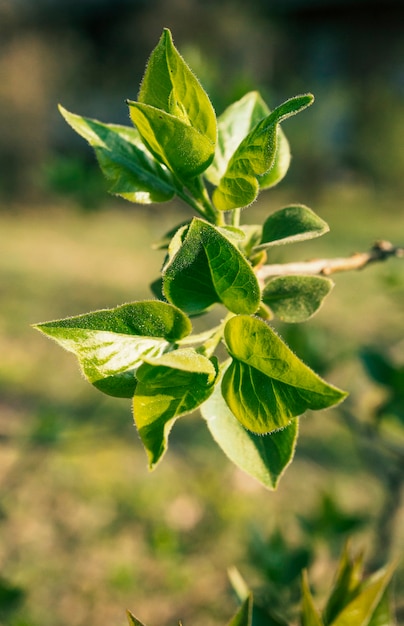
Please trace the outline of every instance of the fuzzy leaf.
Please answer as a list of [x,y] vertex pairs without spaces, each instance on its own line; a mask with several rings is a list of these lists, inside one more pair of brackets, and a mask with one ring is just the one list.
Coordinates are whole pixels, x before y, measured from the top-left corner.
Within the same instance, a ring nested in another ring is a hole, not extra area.
[[156,358],[145,359],[145,363],[138,369],[136,375],[138,382],[133,400],[134,418],[138,431],[147,453],[149,461],[149,467],[153,469],[166,451],[169,434],[174,423],[177,418],[191,412],[206,400],[212,392],[217,373],[215,364],[207,358],[199,354],[194,349],[179,349]]
[[143,140],[153,155],[181,178],[185,179],[196,176],[206,169],[213,159],[217,135],[216,118],[213,108],[207,95],[196,78],[174,46],[170,31],[165,28],[158,44],[151,54],[140,89],[137,102],[128,102],[132,120],[137,127]]
[[223,233],[224,231],[196,217],[187,231],[179,231],[172,241],[169,249],[170,257],[163,271],[163,291],[168,300],[189,314],[198,314],[206,310],[214,304],[221,302],[233,313],[252,313],[257,310],[260,300],[260,289],[255,275],[250,265],[240,252]]
[[206,136],[212,144],[216,143],[217,130],[215,112],[207,95],[197,79],[173,44],[171,33],[165,28],[158,44],[152,53],[147,65],[138,96],[138,101],[162,110],[181,119],[194,128],[202,135]]
[[265,174],[257,178],[258,179],[260,190],[268,189],[278,184],[285,176],[290,166],[291,158],[290,145],[280,125],[277,129],[277,147],[273,163],[269,171]]
[[207,179],[216,186],[220,184],[220,179],[224,176],[230,160],[240,143],[262,119],[268,116],[270,112],[266,104],[257,91],[246,93],[244,97],[230,105],[219,117],[217,121],[218,134],[215,158],[205,174]]
[[308,409],[317,410],[327,408],[340,402],[345,397],[346,393],[327,383],[317,375],[299,359],[293,353],[266,322],[252,316],[240,315],[230,319],[225,326],[225,339],[232,361],[223,378],[222,393],[232,412],[245,428],[259,434],[269,433],[285,427],[291,422],[292,418],[299,416]]
[[228,210],[247,206],[255,200],[259,191],[259,184],[258,177],[267,173],[273,166],[277,148],[278,138],[277,127],[282,121],[304,109],[313,102],[312,94],[300,95],[285,102],[256,124],[252,131],[244,138],[232,156],[228,164],[227,169],[213,195],[214,204],[220,210]]
[[302,322],[312,317],[321,306],[324,299],[332,289],[334,284],[333,281],[327,278],[318,276],[302,276],[287,276],[277,277],[269,281],[265,286],[262,297],[264,303],[269,306],[276,317],[285,322],[294,323]]
[[[218,119],[218,138],[214,160],[205,173],[206,178],[217,187],[225,173],[230,160],[240,143],[253,129],[257,123],[270,114],[270,110],[258,92],[254,91],[247,94],[242,98],[228,107]],[[288,169],[291,160],[289,144],[280,126],[278,126],[277,135],[277,146],[274,161],[269,171],[258,179],[260,189],[266,189],[275,185],[284,177]]]
[[130,117],[137,128],[144,143],[157,160],[164,164],[175,174],[183,180],[194,177],[202,173],[209,165],[212,160],[214,152],[214,145],[205,135],[201,135],[197,130],[182,120],[159,109],[137,102],[127,101],[130,108]]
[[174,342],[189,334],[191,330],[191,324],[188,318],[173,305],[157,301],[144,301],[59,320],[37,324],[36,328],[56,341],[64,348],[77,356],[82,370],[87,380],[104,393],[119,397],[132,397],[136,386],[135,372],[146,356],[162,354]]
[[329,231],[328,224],[318,216],[310,209],[303,205],[291,205],[275,212],[268,217],[263,226],[261,243],[255,248],[256,250],[265,249],[275,245],[298,242],[314,238],[322,235]]
[[245,429],[232,413],[223,398],[219,384],[217,384],[213,393],[207,401],[201,406],[201,412],[215,441],[232,462],[243,471],[259,481],[262,485],[271,490],[275,489],[280,479],[293,457],[298,434],[298,421],[294,420],[283,430],[264,436],[255,434]]
[[71,113],[59,105],[59,110],[67,123],[93,147],[102,171],[111,184],[109,191],[130,201],[143,204],[168,201],[173,198],[176,192],[176,186],[171,174],[167,169],[155,160],[145,147],[140,138],[138,131],[134,128],[103,123]]

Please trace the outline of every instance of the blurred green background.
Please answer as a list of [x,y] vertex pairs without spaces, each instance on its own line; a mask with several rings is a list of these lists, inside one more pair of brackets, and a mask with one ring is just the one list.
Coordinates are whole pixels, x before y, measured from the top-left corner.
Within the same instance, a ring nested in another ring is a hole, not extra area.
[[[130,403],[105,397],[83,381],[74,359],[33,331],[29,324],[150,297],[149,284],[158,274],[163,259],[150,245],[189,213],[178,203],[140,208],[109,196],[90,149],[68,128],[56,110],[58,101],[71,111],[107,122],[129,123],[125,98],[135,99],[146,61],[164,26],[172,29],[174,41],[207,90],[218,112],[251,89],[259,89],[270,107],[297,93],[312,91],[317,99],[312,108],[284,125],[294,155],[289,175],[277,188],[264,194],[243,216],[246,222],[262,222],[269,212],[294,201],[308,205],[330,224],[331,232],[322,239],[275,251],[272,261],[346,255],[367,248],[378,238],[404,245],[404,106],[404,11],[400,1],[283,0],[240,2],[233,0],[0,0],[0,352],[0,624],[10,626],[83,626],[87,624],[124,625],[126,607],[148,624],[170,625],[180,619],[192,626],[225,624],[237,605],[228,584],[227,569],[236,565],[264,602],[283,608],[296,600],[297,574],[306,565],[320,602],[332,579],[335,558],[347,537],[376,565],[404,553],[402,482],[394,464],[385,468],[375,450],[347,425],[353,415],[366,430],[392,390],[365,369],[364,350],[383,355],[399,372],[404,363],[404,266],[398,259],[372,266],[361,272],[335,276],[336,287],[317,317],[303,325],[280,328],[292,348],[321,374],[350,392],[347,408],[303,417],[296,459],[275,493],[269,493],[236,470],[215,446],[198,416],[180,419],[171,435],[169,451],[157,471],[148,474],[146,457],[132,423]],[[379,430],[392,444],[403,446],[403,398],[398,391]],[[404,577],[401,563],[395,585],[399,612],[404,602]]]

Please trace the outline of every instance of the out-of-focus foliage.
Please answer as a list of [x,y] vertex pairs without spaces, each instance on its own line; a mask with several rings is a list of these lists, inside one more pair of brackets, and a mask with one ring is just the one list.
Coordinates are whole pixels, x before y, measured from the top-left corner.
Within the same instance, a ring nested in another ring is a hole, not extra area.
[[[327,597],[322,611],[317,607],[309,585],[307,570],[297,567],[301,580],[301,604],[299,618],[299,626],[377,626],[382,624],[386,626],[394,626],[395,618],[391,605],[390,581],[395,568],[394,565],[387,566],[369,576],[364,576],[363,555],[351,556],[345,548],[339,562],[333,585]],[[291,611],[290,604],[283,601],[278,612],[271,604],[264,606],[258,602],[255,606],[253,595],[236,569],[230,573],[234,589],[240,600],[241,606],[229,623],[229,626],[287,626],[287,624],[296,624],[296,612]],[[278,562],[278,574],[282,579],[284,575],[281,569],[282,561],[288,569],[288,552],[284,552]],[[128,610],[127,615],[130,626],[143,626],[143,624]]]
[[[328,0],[320,3],[313,0],[288,0],[240,2],[233,0],[218,3],[213,1],[117,0],[3,0],[0,6],[0,68],[2,79],[0,90],[0,111],[2,122],[0,149],[0,197],[55,195],[55,178],[48,175],[53,161],[75,151],[86,167],[93,163],[92,157],[64,128],[56,113],[57,102],[62,100],[69,109],[77,110],[79,102],[87,102],[88,110],[82,113],[120,123],[128,122],[124,98],[135,99],[144,61],[164,25],[176,32],[176,42],[211,96],[218,112],[253,88],[261,89],[267,101],[279,103],[289,94],[309,89],[316,94],[319,103],[315,117],[311,115],[304,130],[295,124],[295,152],[306,153],[304,166],[292,172],[287,185],[297,182],[316,188],[329,181],[356,181],[401,186],[403,165],[402,144],[398,130],[403,127],[403,43],[402,32],[403,10],[401,1]],[[134,89],[128,94],[130,83]]]

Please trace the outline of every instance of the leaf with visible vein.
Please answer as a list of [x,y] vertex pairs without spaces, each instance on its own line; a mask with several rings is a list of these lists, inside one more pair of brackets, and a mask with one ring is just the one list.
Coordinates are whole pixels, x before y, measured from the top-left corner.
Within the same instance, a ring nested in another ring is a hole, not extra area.
[[224,230],[214,226],[198,218],[194,218],[187,231],[181,229],[174,237],[169,249],[169,259],[163,270],[163,291],[168,300],[189,314],[195,315],[205,311],[214,304],[221,302],[231,311],[237,313],[254,313],[260,304],[260,289],[252,267],[232,242],[223,234]]
[[299,416],[308,409],[315,410],[323,409],[341,402],[347,394],[326,382],[317,375],[296,356],[292,352],[267,323],[253,316],[240,315],[230,319],[226,324],[224,336],[228,350],[233,359],[223,378],[222,393],[231,411],[245,428],[259,434],[269,433],[283,428],[289,424],[293,418]]
[[216,364],[190,348],[176,350],[157,358],[148,358],[137,371],[136,376],[138,381],[133,401],[134,418],[139,434],[147,453],[150,469],[154,468],[164,454],[167,448],[169,434],[174,423],[177,418],[191,412],[206,400],[212,392],[217,374]]
[[275,109],[269,115],[259,122],[240,144],[229,161],[226,171],[213,195],[213,201],[217,209],[224,211],[247,206],[255,200],[259,191],[259,177],[267,174],[273,165],[277,148],[278,135],[277,130],[280,123],[286,119],[304,109],[312,103],[314,99],[310,93],[292,98]]
[[213,393],[201,408],[201,412],[215,441],[232,462],[243,471],[251,476],[268,489],[274,490],[287,467],[293,459],[298,433],[298,421],[294,420],[283,430],[264,436],[255,434],[245,429],[240,422],[236,419],[223,398],[220,386],[218,382]]
[[158,202],[164,202],[172,199],[176,192],[176,185],[170,172],[153,158],[141,141],[139,133],[135,128],[102,123],[96,120],[74,114],[59,106],[59,110],[67,123],[93,147],[102,171],[111,184],[109,191],[130,201],[143,204]]
[[129,101],[130,115],[144,142],[153,155],[184,181],[203,172],[213,160],[217,136],[216,116],[209,99],[199,82],[175,47],[169,30],[165,29],[149,60],[141,85],[137,102]]
[[[269,115],[270,111],[263,99],[257,91],[249,92],[239,100],[228,107],[218,118],[218,137],[214,160],[204,175],[213,185],[218,186],[227,169],[229,162],[242,140],[251,132],[258,122]],[[260,177],[258,181],[261,189],[266,189],[278,183],[286,173],[290,162],[290,152],[288,142],[280,126],[278,126],[277,147],[274,162],[267,174]]]
[[112,309],[107,309],[64,319],[38,324],[34,327],[53,339],[64,348],[76,355],[82,370],[87,380],[104,393],[118,397],[132,397],[136,386],[135,372],[146,356],[160,355],[174,342],[179,340],[189,334],[192,328],[189,319],[178,309],[170,304],[152,300],[123,305]]

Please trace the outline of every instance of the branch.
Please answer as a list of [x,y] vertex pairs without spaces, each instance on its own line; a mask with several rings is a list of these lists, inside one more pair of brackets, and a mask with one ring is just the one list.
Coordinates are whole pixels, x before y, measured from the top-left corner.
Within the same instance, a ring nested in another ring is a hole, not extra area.
[[368,265],[377,261],[383,261],[390,257],[404,258],[404,247],[398,247],[387,241],[376,241],[368,252],[356,253],[348,257],[335,258],[329,259],[316,259],[308,261],[280,264],[264,265],[257,271],[257,275],[260,280],[264,280],[269,277],[300,274],[321,275],[328,276],[334,273],[338,272],[363,269]]

